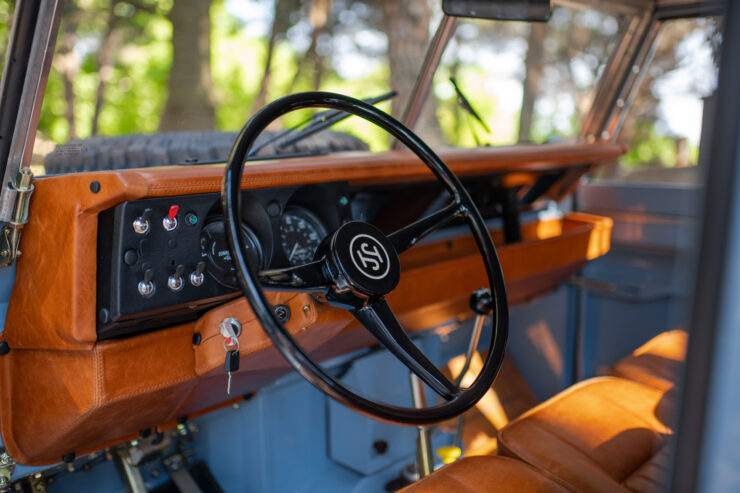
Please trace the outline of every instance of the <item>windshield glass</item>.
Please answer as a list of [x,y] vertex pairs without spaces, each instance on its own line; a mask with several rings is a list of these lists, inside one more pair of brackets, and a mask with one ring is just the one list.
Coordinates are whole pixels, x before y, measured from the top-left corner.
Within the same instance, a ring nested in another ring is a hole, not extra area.
[[[260,0],[169,0],[69,0],[65,9],[42,110],[32,163],[37,174],[135,167],[168,164],[225,161],[236,131],[261,107],[282,95],[314,89],[339,92],[359,98],[372,98],[396,89],[399,95],[379,106],[399,117],[408,101],[431,37],[441,18],[441,2],[421,0],[407,2]],[[461,20],[434,79],[433,90],[416,129],[433,147],[495,145],[528,141],[541,142],[575,138],[592,99],[594,87],[618,36],[622,19],[594,11],[557,7],[549,24]],[[390,138],[381,130],[355,117],[332,126],[333,133],[323,132],[280,153],[286,155],[365,149],[380,151],[390,148]],[[286,116],[271,129],[274,133],[302,122],[314,112],[306,111]],[[475,122],[459,101],[451,77],[481,120]],[[263,151],[264,156],[278,152],[274,146]]]
[[632,100],[617,138],[628,150],[616,163],[598,169],[595,177],[631,181],[699,182],[700,174],[696,166],[701,162],[704,120],[711,119],[716,103],[715,92],[718,80],[718,63],[721,40],[721,21],[716,18],[673,19],[664,23],[645,74]]
[[[461,20],[435,75],[433,88],[435,97],[426,102],[437,116],[434,122],[439,128],[424,128],[420,131],[427,140],[442,145],[471,147],[529,142],[539,143],[577,139],[583,120],[593,101],[596,85],[618,39],[624,18],[592,10],[555,7],[548,23],[530,23],[480,20]],[[464,108],[460,92],[479,116],[481,121]],[[441,131],[440,137],[434,131]]]

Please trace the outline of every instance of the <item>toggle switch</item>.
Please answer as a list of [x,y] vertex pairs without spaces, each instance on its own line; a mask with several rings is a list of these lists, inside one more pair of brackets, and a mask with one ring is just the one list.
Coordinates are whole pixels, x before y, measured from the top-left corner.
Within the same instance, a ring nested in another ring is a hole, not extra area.
[[147,269],[144,273],[144,279],[138,283],[138,291],[141,296],[146,298],[150,298],[154,293],[156,291],[156,287],[153,281],[154,272],[153,269]]
[[183,289],[184,282],[183,276],[185,268],[183,264],[178,264],[176,268],[174,273],[168,277],[168,286],[173,292],[177,292]]
[[133,228],[136,233],[141,235],[145,234],[149,231],[150,227],[150,218],[152,213],[152,209],[147,208],[142,212],[141,216],[137,217],[133,222]]
[[204,273],[206,267],[206,263],[204,261],[200,261],[196,266],[195,271],[190,274],[190,281],[193,286],[197,287],[201,286],[204,282],[205,278]]
[[179,205],[172,205],[169,209],[168,214],[162,221],[164,229],[167,231],[172,231],[176,229],[178,224],[177,215],[179,211]]

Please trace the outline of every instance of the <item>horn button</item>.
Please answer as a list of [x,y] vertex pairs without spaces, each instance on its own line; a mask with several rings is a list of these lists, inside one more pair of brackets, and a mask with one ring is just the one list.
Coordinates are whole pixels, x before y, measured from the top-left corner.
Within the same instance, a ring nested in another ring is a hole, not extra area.
[[331,258],[335,273],[334,283],[338,288],[347,287],[368,296],[381,296],[393,291],[400,279],[400,263],[395,249],[390,241],[379,229],[368,223],[356,221],[344,223],[334,234],[330,246]]

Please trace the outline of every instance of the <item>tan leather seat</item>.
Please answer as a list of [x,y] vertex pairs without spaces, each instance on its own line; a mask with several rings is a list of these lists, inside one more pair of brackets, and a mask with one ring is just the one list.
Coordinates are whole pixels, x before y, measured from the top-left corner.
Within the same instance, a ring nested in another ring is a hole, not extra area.
[[434,473],[402,490],[401,493],[433,493],[437,492],[452,493],[524,492],[563,493],[567,491],[553,481],[539,473],[533,468],[521,462],[503,457],[485,456],[477,456],[465,458],[443,467]]
[[661,390],[668,390],[675,386],[681,377],[682,365],[685,359],[688,337],[687,331],[682,330],[673,330],[659,334],[613,366],[610,372],[612,375],[636,381]]
[[667,438],[671,435],[672,399],[671,394],[633,381],[611,377],[601,377],[579,383],[537,406],[509,424],[499,432],[499,449],[502,454],[519,459],[533,466],[569,490],[581,492],[601,492],[652,491],[664,483]]

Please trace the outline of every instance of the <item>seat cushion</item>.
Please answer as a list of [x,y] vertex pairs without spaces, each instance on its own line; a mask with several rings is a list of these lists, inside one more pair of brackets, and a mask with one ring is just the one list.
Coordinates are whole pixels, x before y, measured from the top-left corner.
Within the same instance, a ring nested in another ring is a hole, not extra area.
[[400,491],[404,493],[432,493],[437,492],[452,493],[517,492],[565,493],[566,490],[531,467],[521,462],[503,457],[487,456],[474,456],[465,458],[443,467],[427,477]]
[[[520,459],[536,468],[570,490],[585,492],[629,492],[627,481],[638,482],[641,468],[649,464],[666,445],[668,436],[672,433],[670,425],[673,408],[671,395],[636,382],[612,377],[601,377],[582,382],[573,386],[534,408],[499,431],[499,449],[501,454]],[[648,468],[647,474],[660,468]]]
[[660,334],[649,341],[613,366],[610,372],[612,375],[632,380],[663,390],[667,390],[675,386],[681,377],[682,365],[685,359],[688,336],[687,332],[683,330],[672,330]]

